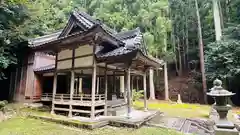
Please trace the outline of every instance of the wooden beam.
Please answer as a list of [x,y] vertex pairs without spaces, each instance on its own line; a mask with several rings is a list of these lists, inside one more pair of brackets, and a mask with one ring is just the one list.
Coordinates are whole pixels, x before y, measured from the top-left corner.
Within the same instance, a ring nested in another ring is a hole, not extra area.
[[132,70],[131,73],[133,74],[140,75],[144,75],[144,72],[137,70]]
[[105,75],[104,79],[105,83],[105,102],[104,111],[104,115],[107,116],[107,91],[108,87],[107,80],[107,63],[105,66]]
[[61,59],[57,60],[58,62],[63,61],[71,60],[74,59],[87,57],[95,55],[91,53],[92,54],[86,54],[81,56],[77,56],[72,58],[73,57]]
[[54,74],[53,87],[52,103],[51,115],[52,114],[56,113],[54,111],[54,109],[55,108],[54,101],[55,97],[57,88],[57,64],[58,54],[57,52],[55,59],[55,70]]
[[[84,67],[75,67],[74,70],[88,69],[92,69],[92,66],[88,66]],[[67,72],[71,71],[72,68],[68,68],[64,69],[58,69],[57,72]]]

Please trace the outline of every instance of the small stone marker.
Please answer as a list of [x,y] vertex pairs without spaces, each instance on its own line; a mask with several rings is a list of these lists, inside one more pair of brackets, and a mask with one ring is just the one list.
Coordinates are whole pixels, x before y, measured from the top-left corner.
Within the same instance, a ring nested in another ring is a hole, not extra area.
[[182,104],[182,102],[180,94],[178,94],[178,98],[177,102],[178,104]]

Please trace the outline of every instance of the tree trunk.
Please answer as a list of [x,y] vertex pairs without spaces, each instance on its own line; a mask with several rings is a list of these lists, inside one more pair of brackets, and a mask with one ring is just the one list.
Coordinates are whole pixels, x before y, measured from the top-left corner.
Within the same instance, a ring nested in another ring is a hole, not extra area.
[[206,93],[207,89],[206,80],[205,74],[204,59],[203,44],[202,37],[201,24],[199,12],[198,4],[197,0],[195,0],[196,12],[198,23],[198,30],[199,46],[200,60],[200,64],[202,76],[202,85],[204,98],[204,102],[207,103],[207,97]]
[[213,9],[214,21],[215,31],[216,41],[220,41],[222,36],[221,22],[219,9],[218,4],[219,6],[218,1],[219,0],[212,0],[213,2]]
[[[189,55],[189,43],[188,36],[189,38],[188,33],[188,13],[186,13],[185,27],[186,29],[186,40],[185,38],[186,42],[186,54],[185,52],[186,56],[186,62],[187,66],[186,64],[187,70],[188,71],[189,71],[189,67],[188,64],[189,58],[188,53]],[[191,5],[187,2],[188,6],[187,5],[187,9],[191,8],[189,6]]]
[[186,62],[186,48],[184,43],[185,39],[184,37],[183,39],[183,47],[182,45],[183,51],[182,49],[183,55],[183,72],[185,72],[187,66],[185,65],[187,65]]
[[155,93],[154,86],[153,73],[153,69],[149,69],[149,83],[150,91],[150,95],[149,99],[151,100],[155,100]]
[[[183,65],[182,64],[183,68],[183,72],[185,72],[186,66],[186,55],[185,40],[185,35],[182,35],[182,45],[181,43],[182,47],[181,49],[183,50],[180,51],[181,53]],[[185,23],[182,23],[182,30],[184,34],[185,32],[186,29],[185,28]],[[184,12],[186,11],[185,8],[180,8],[182,9],[182,13],[186,13]]]
[[[168,74],[167,65],[167,61],[165,61],[164,68],[164,79],[165,93],[165,100],[169,100],[169,96],[168,83]],[[166,54],[167,51],[167,36],[165,33],[164,40],[164,50]]]
[[231,3],[231,0],[227,0],[227,4],[225,5],[227,5],[227,9],[228,9],[226,14],[227,14],[228,17],[227,18],[229,22],[231,19],[231,15],[230,14],[232,11],[230,3]]
[[178,42],[177,40],[178,44],[178,51],[179,65],[179,76],[182,76],[182,70],[183,72],[182,65],[182,58],[181,53],[180,42],[179,38],[177,38]]
[[218,4],[220,16],[220,22],[222,30],[224,27],[224,19],[222,10],[221,6],[221,2],[219,1],[218,0]]
[[[179,71],[177,61],[176,46],[175,38],[174,31],[175,30],[173,22],[174,21],[171,21],[172,30],[171,33],[171,40],[173,48],[173,51],[175,55],[174,61],[175,65],[176,74],[179,75]],[[171,19],[171,20],[173,20],[173,17],[171,11],[171,7],[170,9],[169,7],[169,11]],[[168,6],[170,7],[170,5]]]

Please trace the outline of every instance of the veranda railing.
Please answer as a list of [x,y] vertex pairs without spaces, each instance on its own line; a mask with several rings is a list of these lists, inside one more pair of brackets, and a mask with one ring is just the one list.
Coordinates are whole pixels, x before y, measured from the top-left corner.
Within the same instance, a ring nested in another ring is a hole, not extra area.
[[[74,94],[72,98],[72,100],[85,101],[91,101],[92,97],[92,95],[88,94]],[[70,100],[70,94],[55,94],[54,100],[59,100],[63,101]],[[98,101],[105,100],[105,95],[103,94],[96,94],[95,97],[95,101]],[[43,99],[52,99],[53,95],[52,93],[43,93],[41,97]]]

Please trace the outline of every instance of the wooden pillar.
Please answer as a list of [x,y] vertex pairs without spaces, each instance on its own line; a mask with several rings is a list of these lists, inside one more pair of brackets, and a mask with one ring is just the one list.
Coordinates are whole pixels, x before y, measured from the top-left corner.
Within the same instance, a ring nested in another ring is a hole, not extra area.
[[55,107],[54,102],[57,88],[57,67],[58,53],[56,53],[55,60],[55,68],[54,75],[53,86],[52,101],[52,105],[51,114],[52,114],[56,113],[54,111]]
[[99,94],[99,84],[100,80],[99,82],[99,77],[97,77],[97,85],[96,90],[97,88],[97,94]]
[[139,77],[137,75],[136,80],[136,92],[139,91]]
[[117,99],[121,98],[120,84],[120,81],[119,82],[118,79],[120,80],[120,78],[121,77],[116,76],[116,79],[115,86],[116,84],[115,88],[116,86],[116,91]]
[[131,85],[130,87],[131,80],[130,71],[130,67],[128,67],[126,71],[127,73],[126,72],[127,76],[127,80],[126,78],[127,82],[127,107],[128,105],[127,109],[128,107],[127,112],[127,117],[129,118],[130,117],[131,109]]
[[71,81],[68,80],[71,80],[71,74],[70,77],[68,72],[66,75],[66,80],[67,86],[66,84],[67,89],[66,87],[67,91],[67,94],[70,94],[70,87]]
[[69,115],[67,116],[72,117],[72,103],[74,91],[74,87],[75,75],[74,70],[71,70],[71,78],[70,91],[70,100],[69,111]]
[[[133,100],[133,96],[134,84],[134,76],[133,74],[131,78],[131,73],[130,75],[131,81],[130,82],[131,90],[130,88],[131,94],[131,100],[132,98]],[[130,101],[133,102],[132,100]],[[136,91],[136,90],[135,89],[135,91]]]
[[54,75],[53,86],[53,90],[52,101],[52,105],[51,114],[54,114],[54,109],[55,107],[54,102],[56,93],[57,85],[57,74],[55,71]]
[[154,77],[153,73],[154,75],[154,71],[151,67],[149,70],[149,82],[150,94],[150,98],[151,100],[155,100],[155,94],[154,83],[154,79],[153,75]]
[[131,80],[131,85],[130,83],[131,88],[131,92],[134,88],[134,85],[133,87],[134,81],[134,76],[132,76],[134,75],[130,76]]
[[116,97],[116,79],[115,70],[113,73],[113,88],[112,95],[115,95]]
[[124,73],[124,95],[125,103],[127,103],[127,70],[125,70]]
[[82,94],[82,78],[79,78],[79,88],[78,86],[79,90],[78,88],[79,94]]
[[124,76],[120,76],[120,92],[123,96],[125,100],[125,93],[124,90],[125,92],[124,87]]
[[144,72],[143,78],[143,82],[144,96],[144,110],[147,111],[147,86],[146,85],[147,81],[146,72]]
[[95,118],[95,96],[96,82],[96,62],[97,61],[93,60],[93,64],[92,77],[92,89],[91,98],[92,102],[91,109],[91,116],[90,116],[92,119]]
[[18,93],[17,89],[18,77],[18,68],[16,68],[16,71],[14,83],[14,100],[17,101],[18,101]]
[[75,53],[75,49],[73,49],[72,52],[72,65],[71,72],[70,87],[70,99],[69,112],[68,116],[71,117],[72,117],[72,102],[74,93],[74,89],[75,75],[74,71],[75,59],[74,61]]
[[[79,95],[79,77],[77,77],[77,80],[74,87],[76,86],[75,92],[73,93],[77,93],[75,94]],[[75,75],[75,77],[76,77],[76,76]]]
[[104,79],[105,87],[104,85],[105,89],[105,102],[104,111],[104,115],[107,116],[107,91],[108,87],[107,80],[107,63],[105,66],[105,75]]

